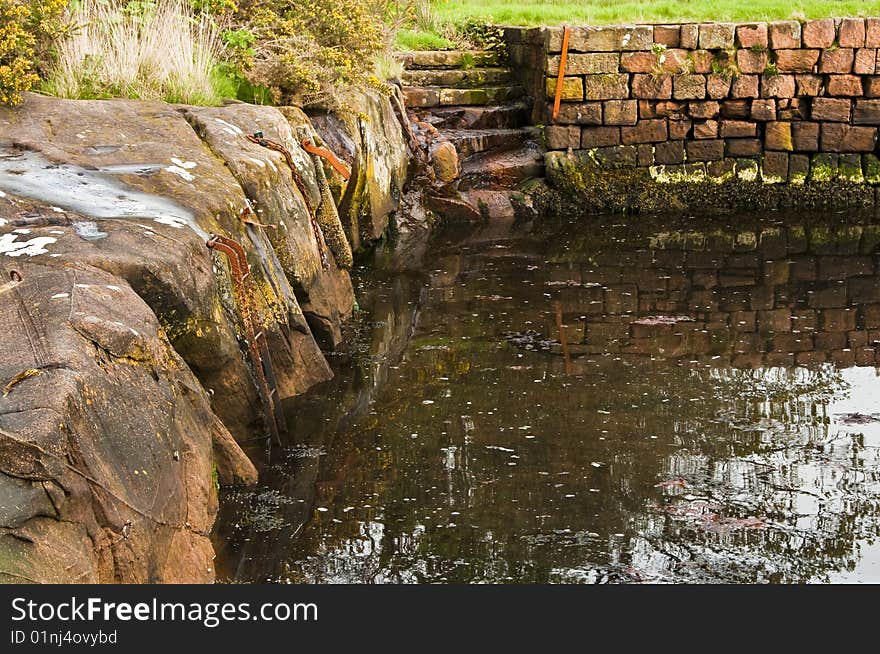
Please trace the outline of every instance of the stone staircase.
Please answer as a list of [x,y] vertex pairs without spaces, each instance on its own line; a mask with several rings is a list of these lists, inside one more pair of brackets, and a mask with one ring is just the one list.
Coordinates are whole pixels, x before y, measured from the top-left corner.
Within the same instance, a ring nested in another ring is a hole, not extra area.
[[461,164],[457,188],[462,199],[475,215],[490,218],[513,217],[515,208],[511,201],[518,195],[517,190],[523,183],[544,175],[543,154],[538,129],[529,126],[532,100],[528,98],[505,61],[492,51],[422,51],[402,54],[405,69],[403,83],[407,107],[419,122],[426,123],[436,129],[440,139],[451,142],[456,148]]

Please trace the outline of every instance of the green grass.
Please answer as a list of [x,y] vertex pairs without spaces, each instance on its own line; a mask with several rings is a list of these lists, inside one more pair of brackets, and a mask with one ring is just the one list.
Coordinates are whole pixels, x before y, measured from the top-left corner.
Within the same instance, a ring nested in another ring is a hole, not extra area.
[[456,46],[453,42],[439,35],[429,32],[413,30],[399,30],[395,36],[395,45],[402,50],[439,50],[450,49]]
[[646,0],[640,2],[632,0],[516,0],[507,2],[495,0],[436,0],[431,3],[431,13],[438,23],[457,25],[474,18],[488,19],[497,24],[517,26],[640,23],[715,21],[745,21],[875,15],[880,17],[880,2],[859,0],[810,0],[802,2],[781,0]]

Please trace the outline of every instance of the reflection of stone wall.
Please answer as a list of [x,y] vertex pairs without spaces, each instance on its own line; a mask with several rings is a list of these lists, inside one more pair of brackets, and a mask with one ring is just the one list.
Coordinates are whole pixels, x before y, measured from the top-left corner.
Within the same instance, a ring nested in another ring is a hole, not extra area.
[[[664,202],[692,205],[702,202],[699,194],[681,192],[659,202],[647,190],[655,186],[758,183],[744,198],[732,193],[712,200],[730,205],[762,203],[816,206],[830,200],[821,196],[761,188],[785,181],[797,185],[828,185],[836,181],[859,185],[880,185],[880,161],[876,156],[880,106],[880,17],[742,24],[718,23],[572,28],[563,80],[561,109],[555,122],[552,117],[562,50],[562,28],[507,31],[513,61],[526,83],[534,80],[536,66],[544,78],[544,85],[529,84],[536,99],[535,123],[545,124],[548,180],[565,190],[572,183],[593,196],[598,209],[662,209]],[[640,174],[614,180],[611,191],[598,190],[608,168],[636,171]],[[831,200],[837,204],[874,204],[873,191],[853,198],[851,190]],[[536,62],[529,45],[542,39],[544,54]]]
[[[596,254],[589,263],[557,264],[550,273],[553,299],[561,301],[573,353],[601,354],[608,353],[676,357],[722,355],[738,366],[813,364],[829,362],[844,366],[876,364],[880,339],[880,283],[876,247],[880,240],[880,225],[842,227],[832,234],[828,228],[773,228],[733,235],[718,233],[663,233],[652,239],[652,249]],[[545,331],[555,335],[555,324],[549,315]]]

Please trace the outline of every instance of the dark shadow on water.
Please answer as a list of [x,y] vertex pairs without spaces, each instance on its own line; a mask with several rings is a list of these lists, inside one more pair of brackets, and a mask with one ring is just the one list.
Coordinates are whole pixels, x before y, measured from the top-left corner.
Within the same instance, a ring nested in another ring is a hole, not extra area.
[[292,444],[263,469],[257,491],[226,493],[214,537],[219,578],[234,581],[349,582],[757,582],[880,581],[880,381],[876,372],[880,338],[880,227],[869,215],[774,215],[727,220],[610,218],[588,225],[494,225],[443,231],[432,240],[421,269],[398,265],[393,252],[383,252],[357,272],[359,311],[350,328],[349,349],[333,358],[337,378],[288,404]]

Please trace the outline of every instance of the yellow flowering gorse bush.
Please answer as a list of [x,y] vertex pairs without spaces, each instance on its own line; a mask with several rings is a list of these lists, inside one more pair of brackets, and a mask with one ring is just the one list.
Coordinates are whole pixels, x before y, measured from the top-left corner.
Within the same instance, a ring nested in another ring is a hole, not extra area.
[[40,65],[49,60],[49,46],[52,39],[62,31],[63,25],[61,18],[68,0],[0,0],[0,104],[18,104],[21,100],[21,93],[33,87],[39,80]]

